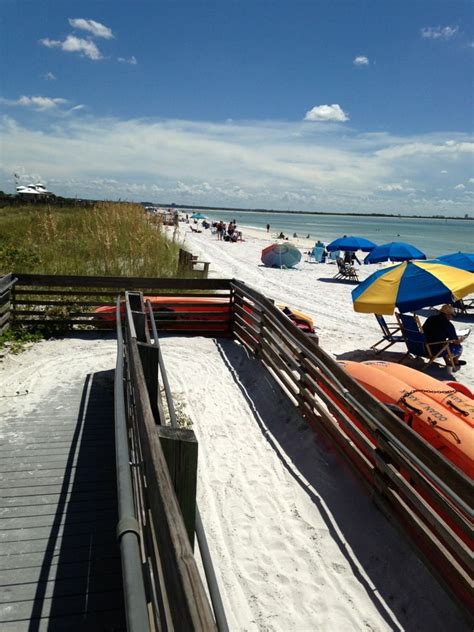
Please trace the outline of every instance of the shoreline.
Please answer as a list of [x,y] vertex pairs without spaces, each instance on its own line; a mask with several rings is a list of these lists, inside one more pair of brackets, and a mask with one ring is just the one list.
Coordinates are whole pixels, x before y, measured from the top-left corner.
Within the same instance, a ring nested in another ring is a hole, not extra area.
[[[272,214],[292,214],[296,215],[350,217],[369,217],[376,218],[411,219],[459,220],[474,221],[474,217],[441,215],[410,215],[383,213],[332,212],[324,211],[306,211],[261,209],[251,209],[241,208],[179,205],[174,203],[170,204],[164,204],[158,203],[149,205],[165,209],[175,209],[182,213],[198,211],[219,212],[253,213]],[[139,203],[144,205],[149,203]]]
[[[292,243],[302,251],[301,261],[292,269],[276,269],[263,266],[260,259],[262,248],[275,241],[273,233],[242,226],[243,241],[234,243],[221,241],[207,229],[200,233],[192,232],[187,224],[180,223],[178,237],[186,249],[198,256],[199,260],[209,262],[209,278],[237,278],[258,290],[271,299],[308,314],[313,320],[322,347],[337,360],[352,360],[359,361],[380,358],[398,363],[407,351],[404,343],[398,343],[379,356],[375,356],[370,347],[381,338],[382,332],[373,314],[363,314],[354,311],[351,292],[358,284],[335,279],[337,267],[333,261],[322,264],[311,262],[305,253],[314,246],[314,240],[294,239],[278,243]],[[469,338],[464,345],[463,358],[468,362],[461,370],[453,374],[443,367],[430,367],[427,372],[441,381],[457,380],[472,389],[474,385],[474,345]],[[385,263],[355,265],[361,282],[371,274],[393,264]],[[460,315],[452,323],[459,329],[463,329],[471,323]],[[408,366],[424,370],[426,365],[419,360],[411,359]],[[419,311],[422,323],[434,310],[424,309]],[[386,322],[395,323],[395,316],[386,316]]]
[[[427,259],[433,259],[451,252],[471,252],[474,235],[473,224],[465,222],[440,221],[384,217],[365,217],[355,218],[332,215],[319,217],[307,215],[286,213],[269,215],[254,213],[213,212],[209,211],[206,215],[209,222],[222,220],[226,224],[235,219],[239,230],[243,231],[245,237],[251,235],[268,242],[265,226],[270,223],[270,236],[276,240],[281,231],[290,241],[295,241],[296,246],[309,250],[319,240],[326,244],[343,235],[356,235],[364,237],[379,245],[394,242],[405,242],[413,245],[426,255]],[[187,213],[182,212],[178,215],[184,219]],[[296,232],[297,238],[292,237]]]

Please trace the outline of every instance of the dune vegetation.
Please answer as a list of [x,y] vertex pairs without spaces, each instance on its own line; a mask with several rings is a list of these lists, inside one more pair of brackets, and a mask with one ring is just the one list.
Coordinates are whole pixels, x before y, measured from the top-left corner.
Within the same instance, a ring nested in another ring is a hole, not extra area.
[[141,204],[102,202],[89,207],[36,205],[10,206],[0,208],[0,273],[16,272],[52,274],[163,277],[177,276],[179,245],[165,236],[159,219],[147,217]]

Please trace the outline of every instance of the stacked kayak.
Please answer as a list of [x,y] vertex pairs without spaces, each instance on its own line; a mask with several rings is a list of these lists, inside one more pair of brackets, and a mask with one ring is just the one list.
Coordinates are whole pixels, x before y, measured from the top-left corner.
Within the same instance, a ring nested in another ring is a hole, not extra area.
[[340,363],[348,373],[382,403],[397,407],[403,415],[403,421],[466,474],[472,478],[474,474],[474,401],[468,396],[445,383],[416,370],[394,363],[379,361],[357,362],[345,361]]

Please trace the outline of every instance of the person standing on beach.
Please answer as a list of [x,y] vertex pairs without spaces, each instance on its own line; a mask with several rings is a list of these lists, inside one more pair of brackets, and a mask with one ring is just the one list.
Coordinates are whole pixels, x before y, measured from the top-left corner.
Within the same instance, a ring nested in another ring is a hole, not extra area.
[[270,225],[268,222],[266,225],[267,234],[268,233],[270,229]]

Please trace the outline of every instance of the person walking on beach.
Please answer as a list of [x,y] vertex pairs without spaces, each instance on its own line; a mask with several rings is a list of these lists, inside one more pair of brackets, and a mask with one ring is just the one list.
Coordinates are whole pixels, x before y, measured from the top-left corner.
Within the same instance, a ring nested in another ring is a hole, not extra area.
[[270,229],[270,225],[268,222],[266,225],[267,234],[268,233]]

